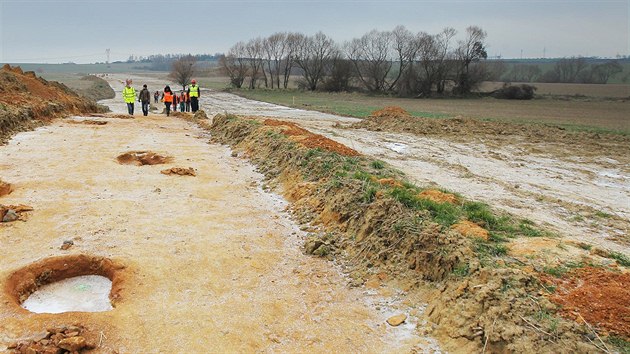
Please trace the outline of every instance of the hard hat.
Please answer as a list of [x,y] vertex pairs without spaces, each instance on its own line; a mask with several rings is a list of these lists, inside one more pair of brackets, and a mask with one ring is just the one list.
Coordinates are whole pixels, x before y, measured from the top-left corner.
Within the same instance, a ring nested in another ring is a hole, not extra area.
[[192,84],[195,84],[196,82],[195,78],[194,80],[193,78],[191,81]]

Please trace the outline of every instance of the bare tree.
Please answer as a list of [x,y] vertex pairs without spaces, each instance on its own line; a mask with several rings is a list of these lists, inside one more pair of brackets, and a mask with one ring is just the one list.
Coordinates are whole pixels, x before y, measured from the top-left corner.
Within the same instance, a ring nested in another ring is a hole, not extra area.
[[319,32],[313,36],[298,36],[295,38],[296,42],[296,49],[294,61],[302,70],[304,82],[307,89],[312,90],[316,90],[318,85],[329,71],[332,64],[332,59],[336,56],[339,51],[333,39],[327,36],[323,32]]
[[290,78],[295,62],[295,54],[298,49],[298,45],[301,35],[297,33],[287,33],[286,39],[285,54],[280,64],[283,78],[283,88],[288,88]]
[[592,69],[593,82],[603,84],[607,83],[609,79],[622,72],[623,68],[616,59],[602,64],[594,65]]
[[251,89],[256,89],[258,80],[262,77],[266,78],[263,68],[263,48],[262,44],[263,40],[259,37],[258,38],[249,40],[245,46],[245,52],[248,59],[249,69],[249,78],[250,78],[248,87]]
[[359,79],[367,89],[372,92],[383,92],[390,88],[386,79],[392,68],[392,52],[391,50],[392,36],[391,32],[373,30],[360,38],[354,39],[346,45],[346,54],[355,67]]
[[418,46],[418,58],[421,71],[418,79],[420,83],[419,88],[419,92],[424,96],[430,96],[434,85],[438,93],[443,93],[451,66],[452,61],[448,59],[453,56],[450,52],[450,42],[457,32],[452,28],[448,27],[437,35],[432,35],[422,32],[416,36],[416,42]]
[[191,55],[187,55],[173,62],[171,66],[171,71],[169,77],[182,86],[182,90],[189,84],[195,72],[197,59]]
[[393,50],[397,58],[398,66],[398,72],[393,81],[389,84],[388,91],[392,91],[403,75],[408,75],[407,71],[410,70],[417,55],[419,49],[417,45],[415,36],[403,26],[397,26],[391,33]]
[[287,33],[274,33],[263,41],[263,47],[266,58],[267,68],[270,75],[271,88],[274,89],[274,83],[277,88],[280,88],[280,74],[282,70],[282,66],[281,63],[286,54],[287,48]]
[[241,88],[248,72],[248,62],[246,55],[245,44],[242,42],[238,42],[229,50],[227,55],[224,55],[219,58],[219,63],[224,73],[229,76],[231,85],[237,88]]
[[581,57],[573,57],[569,58],[563,58],[557,61],[552,71],[555,75],[556,81],[564,83],[571,83],[576,82],[582,71],[586,69],[588,65],[585,58]]
[[477,26],[471,26],[466,29],[467,35],[465,39],[459,42],[459,45],[456,51],[456,57],[458,61],[458,69],[456,75],[456,85],[455,92],[462,94],[468,93],[477,85],[481,82],[483,75],[479,70],[471,71],[471,64],[487,58],[487,54],[484,43],[487,33]]
[[509,81],[516,82],[533,82],[541,74],[541,70],[538,65],[522,64],[515,64],[506,76]]

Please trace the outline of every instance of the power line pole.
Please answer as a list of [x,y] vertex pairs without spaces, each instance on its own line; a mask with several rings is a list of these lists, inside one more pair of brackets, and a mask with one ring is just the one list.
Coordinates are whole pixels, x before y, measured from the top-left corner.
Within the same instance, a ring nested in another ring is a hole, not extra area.
[[106,50],[107,59],[106,64],[109,64],[110,60],[110,50],[109,48],[107,49]]

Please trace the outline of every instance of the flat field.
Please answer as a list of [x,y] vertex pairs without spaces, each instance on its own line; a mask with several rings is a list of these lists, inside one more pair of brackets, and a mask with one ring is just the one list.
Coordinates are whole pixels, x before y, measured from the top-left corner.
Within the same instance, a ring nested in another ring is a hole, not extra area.
[[371,112],[387,106],[399,106],[414,116],[437,118],[449,118],[459,116],[487,120],[523,123],[537,123],[558,125],[569,129],[611,132],[630,135],[630,102],[621,100],[566,100],[543,98],[526,101],[502,100],[491,98],[467,99],[415,99],[384,96],[373,96],[355,93],[333,93],[305,92],[294,90],[283,91],[259,90],[242,90],[234,92],[247,98],[293,107],[362,118],[369,116]]

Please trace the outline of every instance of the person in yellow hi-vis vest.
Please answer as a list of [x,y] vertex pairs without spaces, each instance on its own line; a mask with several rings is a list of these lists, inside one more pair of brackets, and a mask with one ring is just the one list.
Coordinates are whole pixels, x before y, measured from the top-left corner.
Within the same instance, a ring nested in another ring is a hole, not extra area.
[[134,103],[136,99],[136,94],[135,89],[131,86],[132,82],[131,78],[126,80],[126,85],[123,90],[122,92],[123,98],[127,105],[129,115],[133,115],[134,113]]
[[191,84],[188,89],[188,95],[190,98],[191,110],[193,113],[197,111],[199,109],[199,105],[198,100],[200,96],[200,89],[198,85],[197,86],[196,81],[194,78],[192,81],[191,79]]

